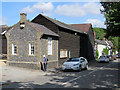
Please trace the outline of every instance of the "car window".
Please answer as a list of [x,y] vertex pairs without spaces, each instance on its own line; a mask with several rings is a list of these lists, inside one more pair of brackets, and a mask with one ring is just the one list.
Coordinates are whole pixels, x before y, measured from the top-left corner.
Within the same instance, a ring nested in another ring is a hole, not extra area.
[[86,60],[83,58],[81,58],[80,61],[84,62]]
[[79,58],[71,58],[66,61],[67,62],[78,62],[79,60]]
[[104,57],[107,58],[109,58],[109,56]]
[[105,56],[100,56],[100,58],[105,58]]
[[86,60],[83,58],[79,59],[82,60]]

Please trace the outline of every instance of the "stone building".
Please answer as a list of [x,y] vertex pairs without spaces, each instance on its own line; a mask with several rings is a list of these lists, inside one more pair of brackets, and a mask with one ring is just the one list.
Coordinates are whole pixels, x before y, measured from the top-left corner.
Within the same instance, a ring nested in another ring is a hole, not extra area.
[[58,43],[59,35],[55,33],[49,29],[42,25],[37,24],[32,22],[28,22],[26,19],[26,15],[25,13],[21,13],[20,16],[20,21],[16,24],[10,29],[5,34],[7,38],[7,63],[10,65],[21,67],[35,69],[40,69],[41,65],[40,62],[42,62],[43,58],[43,54],[44,56],[45,54],[49,61],[48,67],[56,67],[58,64]]
[[17,66],[22,67],[36,69],[40,69],[41,65],[40,62],[42,62],[43,58],[42,56],[45,54],[49,61],[48,66],[48,68],[52,67],[56,67],[58,65],[62,65],[65,60],[72,57],[83,57],[87,58],[88,61],[94,60],[94,54],[93,50],[94,42],[94,35],[91,24],[87,25],[79,25],[79,29],[78,27],[77,29],[75,25],[72,25],[66,24],[55,19],[53,19],[44,15],[40,14],[34,18],[31,22],[28,22],[26,19],[26,15],[25,13],[21,13],[20,16],[21,17],[19,22],[12,27],[5,33],[7,40],[7,61],[9,65]]
[[7,51],[7,40],[5,34],[11,27],[9,27],[6,25],[1,25],[0,28],[0,59],[6,59]]
[[59,35],[58,52],[59,55],[58,56],[59,64],[61,65],[67,58],[74,57],[83,57],[87,58],[88,61],[94,60],[94,50],[93,52],[94,44],[94,34],[92,29],[92,25],[91,24],[87,25],[79,25],[79,28],[77,28],[73,25],[66,24],[55,19],[53,19],[44,15],[40,14],[34,18],[31,22],[37,23],[38,24],[43,25],[48,28],[54,32]]

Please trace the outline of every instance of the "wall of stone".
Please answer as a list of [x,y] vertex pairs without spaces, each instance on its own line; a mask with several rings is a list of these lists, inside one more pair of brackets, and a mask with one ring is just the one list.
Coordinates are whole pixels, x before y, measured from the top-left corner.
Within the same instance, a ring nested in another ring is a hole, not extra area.
[[[8,47],[8,58],[7,56],[9,63],[7,64],[11,65],[25,68],[35,69],[39,68],[36,63],[35,65],[34,63],[38,62],[38,57],[37,59],[38,55],[37,57],[38,52],[37,33],[38,31],[32,27],[27,23],[25,23],[25,27],[24,29],[20,29],[20,24],[18,23],[15,27],[8,31],[8,37],[7,35],[8,45],[7,43]],[[29,53],[29,43],[33,43],[35,47],[35,54],[34,56],[30,56]],[[12,43],[15,43],[17,46],[17,55],[12,55]]]
[[[49,56],[47,54],[48,36],[44,35],[43,36],[40,40],[39,32],[41,31],[38,31],[32,27],[27,23],[25,23],[25,27],[24,29],[20,29],[20,24],[18,23],[14,28],[7,33],[8,47],[8,65],[20,67],[32,69],[40,69],[41,67],[40,61],[44,59],[43,58],[42,56],[45,54],[49,60],[48,68],[52,68],[57,66],[58,58],[58,38],[52,36],[53,40],[53,55]],[[34,56],[30,56],[29,53],[29,43],[33,43],[35,45],[34,50],[35,48],[35,54]],[[12,55],[12,43],[15,43],[17,46],[17,55]],[[49,37],[51,37],[50,35]]]
[[48,37],[51,37],[51,36],[43,36],[41,39],[41,59],[43,62],[43,55],[46,55],[47,59],[48,57],[49,62],[53,62],[51,61],[55,62],[54,61],[58,62],[58,38],[57,37],[53,37],[52,35],[52,51],[52,55],[48,55]]
[[22,63],[18,62],[20,63],[11,62],[6,63],[11,66],[24,68],[31,69],[41,70],[41,69],[38,64],[32,63]]

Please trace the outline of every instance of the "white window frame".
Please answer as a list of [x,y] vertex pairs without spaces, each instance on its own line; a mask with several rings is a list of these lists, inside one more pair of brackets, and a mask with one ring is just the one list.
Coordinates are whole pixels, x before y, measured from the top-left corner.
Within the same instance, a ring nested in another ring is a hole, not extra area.
[[12,43],[12,55],[17,55],[17,45],[14,43]]
[[52,48],[52,38],[50,37],[48,37],[48,55],[52,55],[52,51],[53,53]]
[[35,53],[35,47],[33,43],[29,43],[29,55],[32,55],[32,57]]

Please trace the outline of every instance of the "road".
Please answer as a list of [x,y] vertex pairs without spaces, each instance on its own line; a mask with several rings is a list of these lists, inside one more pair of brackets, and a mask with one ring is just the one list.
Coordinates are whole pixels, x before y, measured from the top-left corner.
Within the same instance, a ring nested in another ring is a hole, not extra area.
[[96,63],[88,68],[88,70],[84,70],[80,72],[76,71],[70,71],[62,72],[47,74],[47,73],[43,75],[38,75],[31,78],[27,78],[21,81],[15,82],[6,82],[9,84],[3,84],[3,87],[1,88],[94,88],[92,89],[101,88],[120,88],[120,59],[116,59],[118,60],[112,61],[109,63]]

